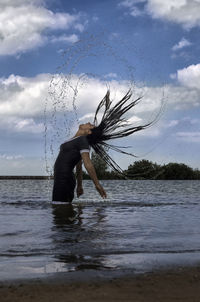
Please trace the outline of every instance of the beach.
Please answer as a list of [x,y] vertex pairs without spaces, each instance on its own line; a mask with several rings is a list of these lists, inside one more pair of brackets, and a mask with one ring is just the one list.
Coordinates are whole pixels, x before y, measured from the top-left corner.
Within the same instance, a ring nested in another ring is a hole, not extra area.
[[168,270],[163,270],[155,272],[147,273],[135,276],[130,276],[119,278],[113,278],[106,280],[97,280],[95,279],[83,281],[73,281],[56,279],[36,280],[28,281],[26,280],[14,282],[0,283],[0,292],[1,302],[16,301],[24,302],[35,301],[42,302],[51,301],[62,302],[66,301],[70,302],[75,301],[77,302],[82,301],[88,302],[93,301],[135,301],[141,302],[145,301],[152,302],[158,301],[167,302],[178,301],[199,302],[200,298],[200,266],[185,268],[181,267]]

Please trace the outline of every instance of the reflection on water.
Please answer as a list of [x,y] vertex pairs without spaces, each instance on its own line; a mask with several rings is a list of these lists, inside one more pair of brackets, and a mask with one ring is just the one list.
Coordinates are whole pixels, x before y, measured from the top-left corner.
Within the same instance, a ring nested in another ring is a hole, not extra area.
[[[105,261],[104,256],[96,255],[93,256],[89,255],[81,255],[78,249],[76,255],[73,250],[74,245],[78,245],[86,242],[88,251],[92,254],[93,244],[91,244],[92,237],[83,225],[83,208],[80,203],[76,208],[70,203],[64,203],[62,204],[52,204],[52,208],[53,220],[54,225],[52,229],[54,234],[52,239],[55,245],[55,250],[58,252],[55,254],[55,258],[62,263],[62,270],[63,268],[63,263],[66,263],[66,271],[77,271],[87,269],[106,269],[110,268],[102,263]],[[97,208],[94,215],[96,218],[93,222],[93,228],[98,226],[98,224],[104,219],[105,215],[103,214],[104,210]],[[91,232],[94,230],[90,230]]]
[[71,203],[67,204],[68,203],[65,203],[61,204],[52,204],[52,206],[53,220],[55,225],[58,229],[60,228],[65,229],[65,226],[77,223],[75,224],[81,225],[81,215],[82,211],[81,206],[78,207],[78,211],[75,210],[73,205]]
[[47,181],[36,180],[16,181],[8,180],[0,182],[0,219],[1,223],[0,234],[0,280],[14,278],[39,276],[59,272],[86,272],[113,273],[117,271],[131,270],[135,273],[152,269],[165,265],[174,265],[180,263],[189,263],[200,261],[200,246],[199,235],[200,221],[199,217],[200,211],[200,187],[198,181],[105,181],[103,185],[108,193],[107,201],[101,200],[90,181],[84,181],[85,194],[71,204],[52,204],[48,196],[49,189]]

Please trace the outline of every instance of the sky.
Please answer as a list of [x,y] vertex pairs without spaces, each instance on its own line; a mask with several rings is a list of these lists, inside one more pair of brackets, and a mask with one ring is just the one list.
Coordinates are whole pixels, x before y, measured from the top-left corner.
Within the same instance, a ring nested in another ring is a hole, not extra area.
[[74,135],[79,124],[93,120],[95,109],[109,87],[113,103],[120,99],[131,86],[134,98],[142,97],[141,102],[127,114],[128,123],[143,124],[158,116],[157,122],[150,128],[126,138],[113,142],[119,146],[129,146],[128,151],[138,155],[136,159],[116,153],[110,153],[124,170],[135,160],[146,159],[163,165],[172,162],[184,163],[194,168],[200,168],[199,154],[200,146],[200,47],[199,39],[200,29],[200,0],[83,0],[66,1],[62,0],[0,0],[0,154],[0,175],[46,175],[47,165],[51,167],[59,149],[60,144]]

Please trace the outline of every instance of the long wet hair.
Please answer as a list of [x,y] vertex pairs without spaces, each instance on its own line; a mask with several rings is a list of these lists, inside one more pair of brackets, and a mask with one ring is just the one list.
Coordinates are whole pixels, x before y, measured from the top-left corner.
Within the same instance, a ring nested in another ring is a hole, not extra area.
[[[116,146],[107,142],[108,140],[120,138],[128,136],[134,133],[145,129],[149,127],[158,119],[156,118],[151,121],[143,125],[135,126],[128,126],[128,120],[123,115],[133,107],[138,104],[141,99],[141,96],[134,100],[131,100],[132,95],[132,91],[130,89],[123,98],[115,105],[111,107],[112,103],[110,99],[110,91],[108,90],[105,96],[99,104],[96,110],[93,124],[96,126],[92,129],[91,128],[92,134],[87,135],[88,143],[93,149],[107,164],[110,167],[115,171],[124,176],[126,176],[125,174],[118,164],[112,159],[108,153],[109,149],[125,154],[135,157],[137,157],[136,155],[127,152],[122,149],[127,147],[122,147]],[[97,121],[99,111],[104,107],[104,113],[98,126]],[[129,104],[127,102],[130,100]]]

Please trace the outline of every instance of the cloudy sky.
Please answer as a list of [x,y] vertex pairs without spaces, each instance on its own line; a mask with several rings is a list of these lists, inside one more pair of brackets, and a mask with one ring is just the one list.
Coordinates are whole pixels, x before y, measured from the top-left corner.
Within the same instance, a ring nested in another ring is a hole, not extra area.
[[[182,162],[194,168],[200,168],[199,156],[200,138],[200,45],[199,41],[200,27],[200,0],[80,0],[67,1],[61,0],[0,0],[0,160],[0,175],[45,175],[45,126],[46,128],[46,155],[51,156],[51,144],[55,155],[62,140],[74,135],[78,123],[91,121],[97,104],[105,94],[107,87],[110,87],[113,102],[120,98],[132,84],[135,96],[142,96],[142,102],[128,115],[129,122],[140,123],[151,120],[162,109],[157,123],[148,130],[115,143],[119,145],[133,146],[128,150],[138,155],[138,159],[147,159],[162,164],[170,162]],[[112,154],[123,169],[133,162],[133,158]],[[73,100],[76,111],[74,113],[72,104]]]

